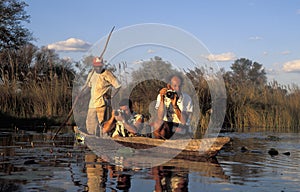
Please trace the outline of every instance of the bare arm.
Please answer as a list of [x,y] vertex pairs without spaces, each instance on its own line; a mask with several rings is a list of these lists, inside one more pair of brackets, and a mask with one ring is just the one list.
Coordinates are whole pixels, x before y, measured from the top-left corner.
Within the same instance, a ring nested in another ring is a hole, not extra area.
[[182,113],[181,110],[177,107],[178,108],[174,108],[174,110],[177,116],[180,120],[180,121],[182,124],[186,124],[188,115],[187,112],[183,111]]
[[158,120],[163,120],[163,119],[165,112],[165,107],[164,100],[167,90],[167,88],[162,88],[160,91],[160,102],[158,107],[157,114]]
[[115,119],[114,112],[113,110],[111,118],[103,124],[103,133],[107,133],[111,131],[116,125],[116,121]]
[[137,128],[132,124],[130,124],[125,121],[123,121],[123,126],[124,124],[125,129],[131,133],[136,134],[137,132]]
[[188,117],[186,112],[184,111],[182,112],[179,108],[177,104],[177,102],[179,98],[177,95],[172,99],[171,98],[171,102],[175,113],[182,124],[186,124],[187,120],[187,116]]
[[164,115],[165,111],[165,108],[164,103],[165,102],[161,101],[158,108],[157,113],[158,120],[163,120]]
[[118,93],[121,87],[121,84],[117,78],[111,71],[107,70],[106,71],[105,75],[106,74],[105,78],[107,82],[108,81],[115,90],[114,91],[113,95],[110,97],[112,98]]

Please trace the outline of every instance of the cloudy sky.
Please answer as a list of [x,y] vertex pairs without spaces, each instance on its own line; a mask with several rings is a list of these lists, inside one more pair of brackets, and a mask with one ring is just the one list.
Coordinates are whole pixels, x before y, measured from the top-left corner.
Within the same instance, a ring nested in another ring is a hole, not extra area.
[[[145,23],[159,23],[177,27],[189,33],[202,42],[210,52],[205,58],[210,61],[217,61],[219,66],[229,70],[232,63],[239,58],[246,58],[259,63],[265,67],[269,80],[275,79],[282,84],[300,83],[300,1],[264,0],[236,0],[224,1],[220,0],[204,1],[193,0],[187,1],[179,1],[169,0],[161,1],[157,0],[147,1],[134,0],[124,1],[111,0],[107,1],[97,0],[88,0],[84,1],[74,0],[25,0],[28,5],[26,11],[31,17],[31,23],[26,25],[37,39],[35,43],[39,47],[46,46],[57,51],[61,57],[70,57],[78,61],[92,45],[107,35],[114,25],[116,30],[133,25]],[[147,50],[148,54],[158,54],[155,49]]]

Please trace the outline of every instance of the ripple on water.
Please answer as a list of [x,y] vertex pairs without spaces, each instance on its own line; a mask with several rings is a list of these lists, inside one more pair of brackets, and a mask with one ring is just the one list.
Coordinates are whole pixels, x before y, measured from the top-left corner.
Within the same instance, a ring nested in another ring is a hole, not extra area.
[[[267,134],[263,133],[263,134],[258,133],[252,134],[243,133],[240,138],[238,133],[232,134],[233,142],[230,147],[233,152],[221,152],[218,157],[218,159],[225,172],[230,178],[231,183],[250,187],[261,187],[258,189],[269,191],[271,186],[275,189],[281,189],[284,191],[297,191],[300,186],[300,165],[299,167],[300,159],[300,134],[273,134],[280,139],[275,141],[265,139]],[[275,156],[270,156],[267,151],[271,148],[278,150],[279,154]],[[240,151],[242,146],[246,146],[249,151],[244,152]],[[261,153],[252,153],[253,150],[263,152]],[[290,155],[284,155],[283,152],[290,152]],[[243,189],[247,192],[247,187]]]

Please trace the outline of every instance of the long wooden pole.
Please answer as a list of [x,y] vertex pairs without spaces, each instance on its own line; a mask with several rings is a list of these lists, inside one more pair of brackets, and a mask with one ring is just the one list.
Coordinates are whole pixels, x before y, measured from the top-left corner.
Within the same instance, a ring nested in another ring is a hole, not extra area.
[[[58,134],[65,125],[69,120],[73,113],[73,111],[76,105],[78,100],[82,93],[84,93],[85,89],[89,86],[87,86],[94,72],[94,69],[92,69],[91,74],[87,80],[86,82],[87,82],[79,93],[74,100],[73,104],[72,105],[71,109],[68,114],[66,119],[65,120],[60,126],[58,130],[57,130],[55,134],[52,138],[52,140],[54,140]],[[99,57],[101,60],[107,48],[110,38],[115,27],[115,25],[110,32],[106,41],[106,43],[102,52]]]

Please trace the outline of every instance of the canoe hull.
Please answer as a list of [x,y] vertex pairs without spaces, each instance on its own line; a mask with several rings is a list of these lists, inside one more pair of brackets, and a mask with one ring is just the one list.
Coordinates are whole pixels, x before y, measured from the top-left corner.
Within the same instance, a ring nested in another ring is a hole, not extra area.
[[223,137],[199,139],[186,139],[166,140],[143,137],[131,137],[109,138],[101,138],[93,135],[89,135],[75,127],[74,131],[82,137],[84,137],[84,142],[96,155],[101,156],[110,162],[122,159],[122,161],[126,160],[126,164],[130,165],[131,164],[136,166],[138,164],[143,167],[150,167],[159,165],[163,163],[160,159],[164,159],[167,161],[173,159],[179,159],[195,161],[213,161],[218,152],[224,145],[230,141],[230,137]]

